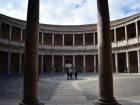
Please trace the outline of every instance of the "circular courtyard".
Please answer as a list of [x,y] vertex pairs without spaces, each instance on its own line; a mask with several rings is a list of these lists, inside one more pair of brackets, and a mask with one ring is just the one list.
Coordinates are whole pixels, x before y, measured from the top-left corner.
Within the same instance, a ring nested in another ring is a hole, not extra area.
[[[67,80],[66,75],[64,74],[56,74],[40,75],[40,79],[38,82],[38,90],[39,98],[45,102],[45,105],[94,105],[94,103],[98,96],[99,91],[98,82],[98,74],[92,73],[80,73],[77,80]],[[124,105],[139,105],[140,103],[140,78],[140,74],[136,73],[138,74],[114,74],[114,95],[120,104]],[[22,97],[23,87],[23,76],[12,76],[8,77],[1,77],[0,82],[0,105],[18,105]]]

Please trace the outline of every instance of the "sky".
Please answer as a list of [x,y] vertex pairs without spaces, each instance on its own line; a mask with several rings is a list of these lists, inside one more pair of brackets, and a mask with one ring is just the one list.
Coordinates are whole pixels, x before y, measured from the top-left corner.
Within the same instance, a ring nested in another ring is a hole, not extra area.
[[[40,0],[40,23],[48,24],[67,25],[75,25],[90,24],[97,23],[97,0]],[[109,0],[110,18],[112,20],[114,20],[129,16],[136,13],[140,13],[140,0]],[[28,0],[0,0],[0,13],[9,16],[20,19],[25,20],[26,20],[27,12],[27,8]]]

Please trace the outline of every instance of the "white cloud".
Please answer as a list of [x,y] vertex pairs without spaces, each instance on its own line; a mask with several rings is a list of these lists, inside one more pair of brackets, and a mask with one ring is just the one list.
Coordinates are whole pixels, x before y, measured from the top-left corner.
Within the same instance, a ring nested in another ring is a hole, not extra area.
[[[98,0],[40,0],[40,21],[41,23],[50,24],[62,24],[60,25],[67,24],[91,24],[96,22],[97,18],[97,10],[96,1]],[[135,13],[140,12],[140,0],[109,0],[110,14],[112,20],[128,16]],[[27,6],[27,4],[28,0],[0,0],[0,13],[13,17],[21,19],[26,20]]]

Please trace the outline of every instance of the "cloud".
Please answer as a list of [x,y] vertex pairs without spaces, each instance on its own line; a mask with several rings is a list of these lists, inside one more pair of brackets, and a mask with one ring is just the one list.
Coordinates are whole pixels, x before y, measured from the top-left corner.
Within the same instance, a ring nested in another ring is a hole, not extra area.
[[[40,0],[40,21],[41,23],[50,24],[59,24],[64,25],[69,24],[73,25],[78,24],[89,24],[96,23],[97,19],[97,8],[96,1],[98,0]],[[128,16],[138,12],[140,12],[140,0],[109,0],[110,14],[111,20],[112,20]],[[16,18],[26,20],[27,8],[27,4],[28,0],[0,0],[0,13]]]
[[121,18],[132,15],[133,14],[140,12],[140,0],[109,0],[110,13],[111,19],[112,20],[116,19]]

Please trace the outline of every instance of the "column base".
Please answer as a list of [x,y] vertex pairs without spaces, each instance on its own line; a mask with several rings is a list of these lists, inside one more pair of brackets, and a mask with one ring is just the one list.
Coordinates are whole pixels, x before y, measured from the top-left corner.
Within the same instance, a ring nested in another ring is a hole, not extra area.
[[110,100],[108,99],[99,99],[101,98],[98,99],[95,101],[96,105],[122,105],[120,104],[114,99]]
[[36,103],[25,103],[22,101],[18,104],[21,105],[45,105],[44,102],[40,101]]

